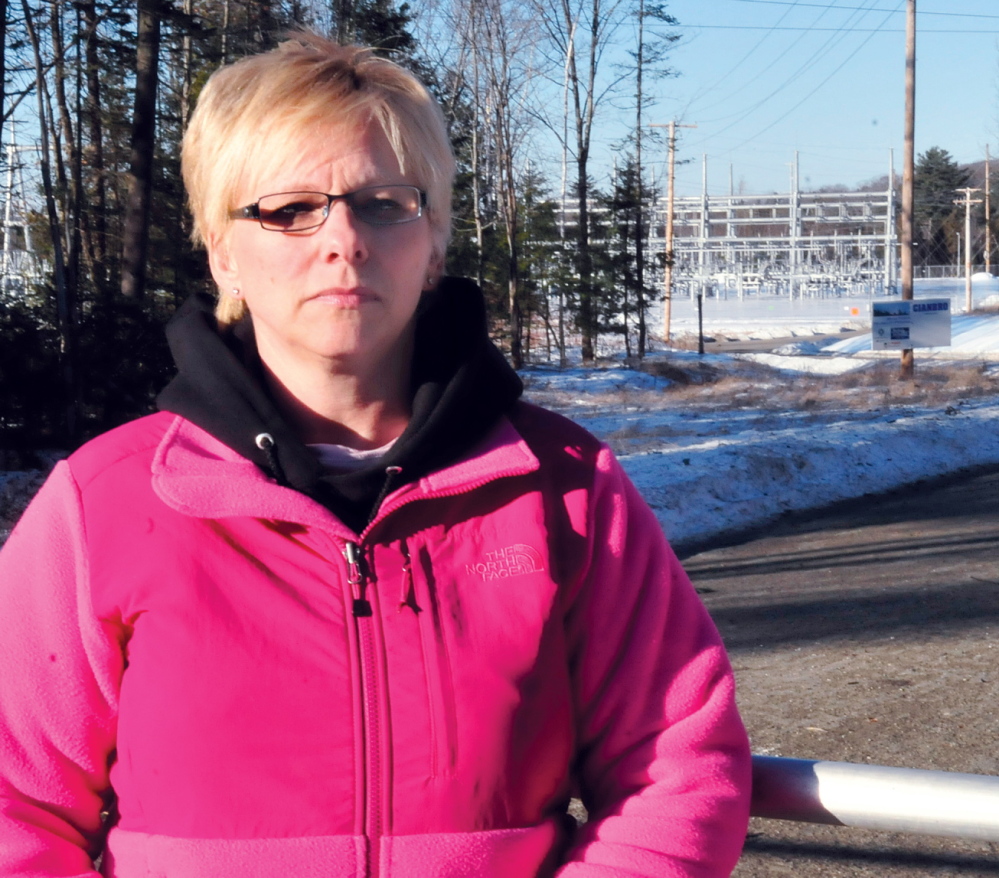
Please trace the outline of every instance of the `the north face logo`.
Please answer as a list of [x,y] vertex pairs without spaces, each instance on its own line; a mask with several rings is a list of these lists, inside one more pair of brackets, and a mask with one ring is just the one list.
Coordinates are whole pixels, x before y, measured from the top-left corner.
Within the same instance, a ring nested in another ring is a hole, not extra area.
[[543,572],[544,568],[541,555],[536,549],[521,543],[506,548],[486,553],[484,561],[466,565],[466,573],[475,575],[484,580],[506,578],[536,572]]

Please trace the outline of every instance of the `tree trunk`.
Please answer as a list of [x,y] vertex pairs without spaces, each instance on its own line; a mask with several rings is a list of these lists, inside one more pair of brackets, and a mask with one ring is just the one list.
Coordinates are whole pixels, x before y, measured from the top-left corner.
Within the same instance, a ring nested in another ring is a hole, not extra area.
[[230,0],[223,0],[223,19],[221,33],[221,44],[220,48],[222,65],[228,63],[229,43],[230,13]]
[[[6,74],[6,54],[7,18],[8,4],[7,0],[0,0],[0,69],[3,73],[0,77],[0,112],[6,111],[6,92],[5,88]],[[0,155],[3,155],[2,138],[2,124],[0,124]]]
[[[64,220],[67,247],[66,268],[67,305],[71,314],[75,314],[78,291],[80,236],[79,206],[82,201],[82,173],[65,86],[66,69],[61,26],[62,4],[57,0],[50,0],[50,28],[53,50],[55,92],[66,159],[61,155],[57,156],[57,167],[60,186],[65,195]],[[69,165],[69,174],[67,179],[66,161]]]
[[594,294],[592,276],[592,257],[589,240],[589,214],[588,207],[587,152],[580,137],[577,141],[578,156],[577,163],[577,197],[578,211],[577,234],[577,269],[579,276],[579,323],[581,334],[581,355],[584,363],[592,363],[595,358],[595,321]]
[[138,32],[135,99],[128,193],[123,230],[121,293],[125,298],[140,299],[144,292],[149,229],[149,209],[151,200],[155,135],[157,71],[160,31],[156,0],[138,0]]
[[638,17],[638,34],[636,78],[636,169],[635,167],[637,209],[635,213],[635,225],[634,232],[635,254],[636,303],[638,327],[638,358],[643,359],[646,351],[646,338],[647,330],[645,316],[646,311],[644,277],[644,213],[642,151],[643,112],[644,27],[645,11],[644,0],[639,0]]
[[[473,44],[471,53],[472,59],[472,78],[473,110],[475,114],[471,128],[471,159],[473,212],[476,234],[477,257],[476,262],[476,281],[480,288],[484,286],[485,264],[485,223],[483,215],[481,185],[480,122],[478,115],[481,107],[479,91],[481,82],[478,47]],[[475,26],[473,21],[469,22],[469,38]]]
[[518,237],[519,231],[519,217],[512,162],[512,150],[508,145],[506,154],[502,158],[503,166],[503,195],[505,204],[504,215],[504,222],[506,229],[508,256],[508,302],[510,318],[510,347],[511,363],[516,370],[523,367],[523,346],[524,324],[520,287]]
[[[563,251],[566,251],[565,238],[568,166],[568,135],[570,66],[574,64],[575,44],[575,25],[573,24],[568,34],[565,55],[563,91],[563,119],[560,206],[561,215],[560,230],[560,240]],[[564,286],[564,280],[559,285],[558,304],[558,343],[560,369],[566,369],[568,362],[565,336],[566,300]]]
[[[192,41],[190,31],[186,30],[182,40],[182,75],[180,108],[181,126],[181,133],[186,132],[191,112],[192,56]],[[190,17],[193,13],[193,0],[184,0],[183,9],[185,16]]]
[[353,25],[354,17],[354,12],[352,0],[333,0],[334,16],[334,37],[338,43],[345,45],[353,41],[354,29]]
[[520,217],[515,166],[515,155],[517,148],[516,119],[514,62],[522,46],[520,35],[514,32],[515,25],[500,3],[492,4],[487,14],[486,29],[490,38],[487,47],[489,82],[489,100],[493,107],[493,146],[497,162],[499,194],[507,245],[508,300],[511,362],[517,370],[524,364],[524,314],[519,267],[519,251]]
[[[574,52],[569,53],[567,67],[573,99],[576,145],[576,168],[577,172],[576,191],[578,215],[576,233],[577,252],[576,256],[579,290],[578,322],[581,335],[581,354],[584,363],[592,363],[595,355],[595,321],[592,274],[592,255],[589,248],[588,169],[589,133],[593,115],[593,102],[592,87],[595,77],[597,46],[593,42],[598,27],[597,18],[599,10],[598,0],[594,0],[594,18],[591,22],[591,38],[585,107],[582,86]],[[575,33],[575,22],[567,0],[563,0],[562,6],[566,33]]]
[[89,138],[87,150],[87,164],[90,170],[92,198],[92,209],[87,212],[87,220],[84,224],[85,247],[95,287],[100,297],[108,301],[111,293],[108,283],[107,210],[107,186],[104,155],[101,86],[101,67],[97,46],[97,34],[98,18],[95,0],[82,0],[80,7],[84,23],[84,56],[86,87],[86,97],[84,106]]

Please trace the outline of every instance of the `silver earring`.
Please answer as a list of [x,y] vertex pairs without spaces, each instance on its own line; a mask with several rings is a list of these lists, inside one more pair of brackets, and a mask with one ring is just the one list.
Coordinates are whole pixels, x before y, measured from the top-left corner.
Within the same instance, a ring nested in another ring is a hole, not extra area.
[[241,292],[239,288],[233,288],[231,292],[231,293],[234,298],[238,298],[241,296]]

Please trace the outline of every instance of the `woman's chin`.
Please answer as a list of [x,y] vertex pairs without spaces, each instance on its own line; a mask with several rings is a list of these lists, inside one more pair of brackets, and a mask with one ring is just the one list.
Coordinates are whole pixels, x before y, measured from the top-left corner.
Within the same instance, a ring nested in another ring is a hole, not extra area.
[[375,338],[365,338],[362,334],[350,337],[342,336],[315,344],[312,349],[316,357],[337,372],[354,372],[359,370],[380,367],[390,356],[391,346],[379,345]]

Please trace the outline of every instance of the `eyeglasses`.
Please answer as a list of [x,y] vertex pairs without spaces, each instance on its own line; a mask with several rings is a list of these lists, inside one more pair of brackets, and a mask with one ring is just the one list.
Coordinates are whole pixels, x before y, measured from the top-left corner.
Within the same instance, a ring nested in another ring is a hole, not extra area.
[[307,231],[321,226],[328,217],[333,201],[344,200],[357,219],[369,225],[384,226],[413,222],[421,216],[426,205],[426,193],[414,186],[403,185],[367,187],[339,195],[305,191],[288,192],[262,196],[256,203],[231,210],[229,216],[233,219],[256,219],[264,230],[284,232]]

